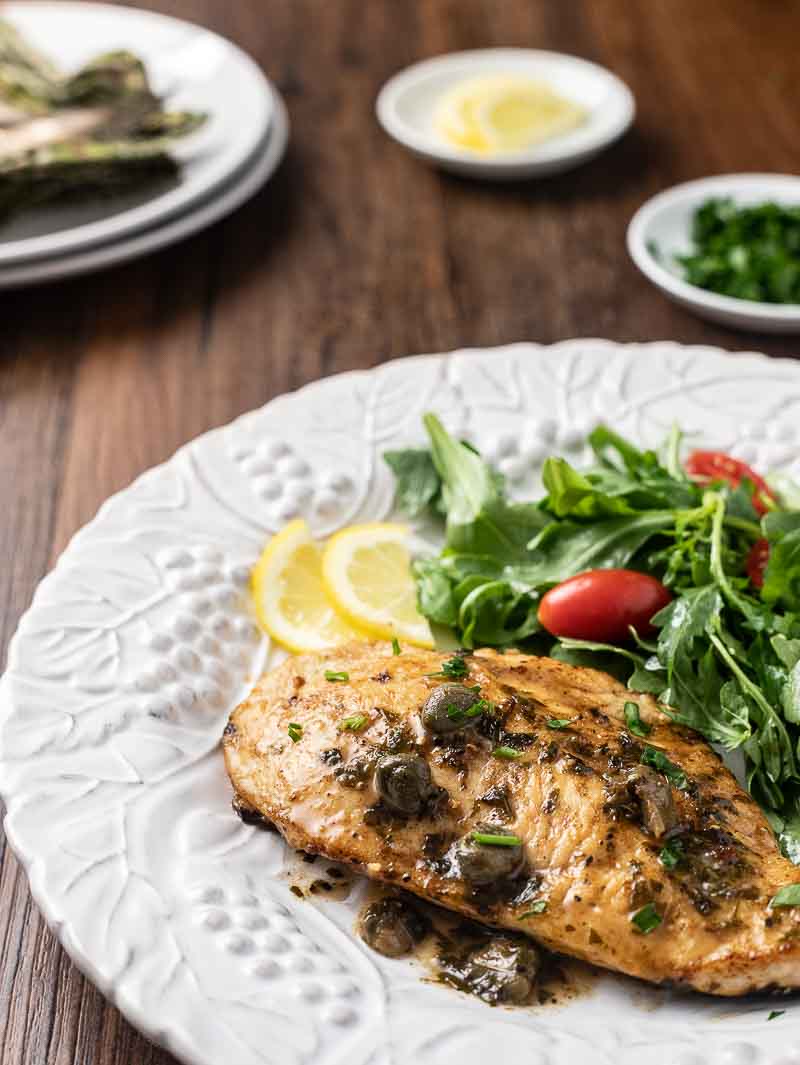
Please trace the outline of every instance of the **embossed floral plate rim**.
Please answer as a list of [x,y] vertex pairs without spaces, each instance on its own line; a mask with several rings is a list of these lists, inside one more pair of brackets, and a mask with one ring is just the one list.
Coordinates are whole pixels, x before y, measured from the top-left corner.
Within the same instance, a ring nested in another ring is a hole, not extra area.
[[[420,439],[419,412],[430,405],[477,442],[523,492],[524,474],[553,449],[577,455],[591,418],[610,417],[657,437],[682,404],[695,413],[689,429],[713,429],[707,440],[765,464],[796,464],[795,425],[800,404],[800,368],[789,360],[660,342],[624,345],[589,339],[412,357],[315,382],[198,438],[109,500],[76,536],[41,584],[9,647],[7,672],[0,683],[0,790],[8,806],[6,834],[28,875],[34,899],[73,960],[137,1027],[190,1065],[308,1062],[479,1062],[489,1053],[524,1054],[530,1065],[568,1065],[590,1051],[597,1063],[669,1062],[673,1065],[786,1065],[800,1062],[800,1034],[791,1014],[766,1026],[769,1004],[662,995],[620,978],[606,977],[597,994],[555,1012],[494,1011],[445,989],[425,985],[405,964],[375,959],[352,938],[352,905],[299,903],[288,893],[283,847],[270,836],[239,825],[226,810],[228,792],[216,747],[228,710],[247,690],[248,680],[225,668],[236,655],[242,672],[255,677],[268,655],[267,641],[256,639],[240,593],[260,540],[294,513],[308,512],[324,535],[345,521],[389,512],[392,480],[375,460],[388,443]],[[161,586],[110,628],[100,618],[157,571]],[[112,871],[122,862],[121,889],[103,924]],[[151,744],[180,750],[164,770]],[[176,824],[156,818],[160,801],[181,814]],[[226,528],[238,546],[227,554],[215,546]],[[118,804],[125,833],[121,849],[113,837]],[[74,895],[93,887],[99,869],[104,877],[97,898]],[[167,514],[177,542],[160,543]],[[362,436],[349,435],[339,423],[352,416]],[[99,764],[108,775],[79,790]],[[68,709],[76,692],[91,701],[73,712]],[[93,725],[105,697],[114,709]],[[77,662],[71,670],[50,669],[58,659]],[[139,528],[128,523],[129,514],[147,515]],[[181,677],[203,676],[192,691]],[[46,742],[27,750],[38,729]],[[105,644],[116,633],[117,651],[106,653]],[[227,506],[240,490],[244,507]],[[133,788],[133,801],[113,797]],[[57,714],[73,721],[64,731]]]

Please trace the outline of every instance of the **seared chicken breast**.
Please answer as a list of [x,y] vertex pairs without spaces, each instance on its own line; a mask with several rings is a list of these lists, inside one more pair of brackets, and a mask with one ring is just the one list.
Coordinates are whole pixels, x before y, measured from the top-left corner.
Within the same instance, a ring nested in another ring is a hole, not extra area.
[[387,645],[352,643],[328,652],[292,657],[258,683],[251,695],[233,713],[224,735],[225,760],[239,806],[273,823],[293,847],[352,864],[369,877],[399,886],[425,899],[496,927],[525,932],[550,949],[657,983],[667,982],[721,995],[738,995],[765,987],[800,987],[800,909],[769,906],[778,889],[800,879],[796,868],[781,856],[766,818],[705,741],[691,731],[674,725],[649,696],[633,695],[607,674],[538,657],[482,650],[461,657],[412,649],[395,656]]

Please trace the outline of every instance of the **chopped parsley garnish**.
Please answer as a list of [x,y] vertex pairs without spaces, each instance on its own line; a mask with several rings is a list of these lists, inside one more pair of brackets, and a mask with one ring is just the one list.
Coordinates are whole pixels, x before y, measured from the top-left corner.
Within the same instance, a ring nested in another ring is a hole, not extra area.
[[624,704],[624,709],[626,724],[630,732],[640,737],[646,737],[652,731],[652,727],[643,721],[640,716],[639,707],[635,702],[629,701]]
[[770,1021],[779,1017],[785,1014],[787,1012],[784,1010],[773,1010],[768,1014],[767,1020]]
[[654,931],[663,921],[655,906],[652,902],[647,904],[637,911],[631,917],[631,921],[641,934],[647,935]]
[[778,891],[769,902],[769,908],[788,907],[800,906],[800,884],[786,885]]
[[394,656],[398,656],[402,653],[400,644],[397,638],[393,636],[392,641],[392,652]]
[[340,722],[339,731],[346,731],[359,732],[366,726],[369,720],[367,716],[363,714],[357,714],[345,718]]
[[710,198],[694,211],[692,223],[693,250],[688,254],[677,256],[677,261],[683,268],[686,281],[701,288],[732,297],[762,302],[783,304],[800,302],[800,255],[800,210],[795,206],[771,201],[739,206],[731,198]]
[[650,746],[645,746],[640,759],[640,764],[653,768],[663,773],[672,785],[681,790],[685,790],[688,786],[688,780],[684,771],[676,765],[661,751]]
[[301,739],[303,735],[303,727],[300,723],[290,722],[287,730],[289,738],[295,743]]
[[570,719],[551,718],[546,722],[547,728],[554,730],[562,730],[568,727],[572,723]]
[[667,841],[660,851],[658,857],[663,867],[669,871],[674,870],[678,865],[684,856],[683,846],[679,839],[673,839]]
[[522,839],[515,835],[510,835],[485,833],[472,831],[472,839],[478,844],[490,846],[505,846],[510,847],[522,845]]
[[544,913],[547,909],[547,902],[544,900],[537,900],[531,904],[530,909],[520,915],[518,919],[521,920]]
[[324,675],[327,682],[345,682],[349,681],[349,673],[344,671],[336,671],[326,670]]
[[468,674],[468,669],[464,657],[460,655],[457,655],[443,662],[441,671],[432,673],[426,675],[430,677],[439,677],[453,679],[464,679]]
[[506,760],[515,760],[521,757],[521,752],[518,751],[508,746],[497,746],[491,752],[493,757]]
[[484,699],[479,699],[471,706],[467,708],[460,707],[454,704],[449,704],[446,709],[447,715],[450,720],[459,723],[480,717],[485,712],[490,712],[494,709],[493,705]]

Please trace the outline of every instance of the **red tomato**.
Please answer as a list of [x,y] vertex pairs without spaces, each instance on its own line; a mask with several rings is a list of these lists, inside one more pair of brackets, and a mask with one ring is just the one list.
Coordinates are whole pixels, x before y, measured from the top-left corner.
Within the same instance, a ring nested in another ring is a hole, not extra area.
[[775,495],[761,476],[754,471],[749,465],[722,452],[698,450],[690,455],[685,465],[687,471],[692,478],[702,482],[723,481],[736,488],[744,478],[756,486],[752,501],[755,509],[759,514],[764,514],[769,509],[765,500],[775,501]]
[[767,540],[762,538],[756,541],[753,545],[748,554],[746,562],[746,571],[753,586],[760,589],[764,583],[764,572],[769,559],[769,544]]
[[569,579],[549,590],[542,599],[539,610],[539,620],[546,630],[556,636],[616,644],[630,641],[630,625],[642,636],[651,635],[654,630],[649,620],[672,600],[671,594],[659,580],[646,574],[626,569],[604,569],[584,572]]

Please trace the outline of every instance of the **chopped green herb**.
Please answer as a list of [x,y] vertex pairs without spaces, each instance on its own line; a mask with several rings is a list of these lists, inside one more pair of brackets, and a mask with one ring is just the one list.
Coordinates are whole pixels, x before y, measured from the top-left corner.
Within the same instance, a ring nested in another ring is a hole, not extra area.
[[667,841],[660,851],[658,856],[661,863],[664,868],[670,871],[676,868],[684,856],[683,846],[679,839],[673,839]]
[[708,199],[695,210],[692,223],[693,249],[691,253],[676,257],[688,282],[701,288],[737,298],[772,303],[800,303],[800,210],[794,205],[783,205],[774,201],[738,207],[731,198]]
[[785,1014],[787,1012],[784,1010],[773,1010],[768,1014],[767,1020],[770,1021],[779,1017]]
[[493,757],[506,760],[515,760],[521,758],[521,752],[507,746],[497,746],[491,752]]
[[684,771],[676,765],[661,751],[650,746],[645,746],[640,759],[640,763],[655,769],[663,773],[672,785],[681,790],[685,790],[688,786],[688,780]]
[[652,731],[652,727],[646,723],[641,719],[638,704],[629,700],[624,706],[625,719],[629,731],[634,734],[640,737],[646,737]]
[[303,726],[298,723],[290,722],[287,731],[290,739],[295,743],[301,739],[303,735]]
[[486,700],[482,699],[478,699],[473,705],[465,709],[454,704],[449,704],[446,709],[448,718],[458,723],[480,717],[485,712],[489,712],[493,709],[492,705]]
[[324,675],[327,682],[345,682],[349,681],[349,673],[344,671],[336,671],[326,670]]
[[531,904],[531,908],[518,917],[518,920],[523,920],[529,917],[535,916],[545,912],[547,909],[547,902],[544,900],[537,900]]
[[393,636],[392,641],[392,651],[394,656],[398,656],[402,653],[400,644],[397,638]]
[[515,835],[511,835],[483,833],[476,831],[472,831],[472,838],[475,842],[482,845],[497,846],[506,846],[510,847],[522,845],[522,839]]
[[800,906],[800,884],[786,885],[778,891],[769,902],[769,908],[788,907]]
[[426,675],[430,677],[438,677],[454,679],[464,679],[468,674],[468,668],[463,656],[457,655],[443,662],[441,671],[432,673]]
[[554,730],[562,730],[568,727],[572,723],[570,719],[563,719],[553,718],[546,721],[547,728]]
[[366,726],[369,720],[367,716],[363,714],[357,714],[345,718],[340,722],[339,731],[346,731],[359,732]]
[[653,903],[648,903],[631,916],[631,921],[641,934],[647,935],[656,929],[662,922],[662,918]]

